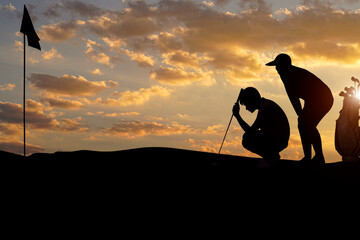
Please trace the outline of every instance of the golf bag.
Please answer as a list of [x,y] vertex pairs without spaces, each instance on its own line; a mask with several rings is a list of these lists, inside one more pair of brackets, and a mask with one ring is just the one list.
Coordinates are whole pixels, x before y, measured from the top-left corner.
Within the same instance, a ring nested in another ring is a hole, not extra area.
[[[340,112],[340,117],[336,120],[335,139],[335,147],[338,153],[342,156],[342,160],[345,162],[355,162],[359,161],[360,151],[360,139],[359,116],[359,111],[360,107],[359,100],[357,97],[357,93],[359,89],[360,84],[359,80],[353,77],[351,80],[354,81],[355,87],[345,88],[345,92],[341,91],[340,96],[344,97],[342,110]],[[356,83],[358,83],[357,90],[356,87]]]

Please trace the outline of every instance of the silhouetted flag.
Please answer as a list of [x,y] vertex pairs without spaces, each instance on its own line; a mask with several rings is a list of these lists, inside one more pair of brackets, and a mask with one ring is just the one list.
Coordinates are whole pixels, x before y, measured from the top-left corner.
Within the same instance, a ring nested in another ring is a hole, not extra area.
[[20,32],[26,35],[28,40],[28,45],[39,50],[41,50],[40,44],[39,43],[40,39],[36,33],[29,14],[27,9],[25,5],[24,4],[24,9],[22,21],[21,25]]
[[39,43],[40,39],[36,33],[26,6],[25,4],[24,7],[22,22],[21,25],[20,32],[24,34],[23,37],[24,45],[23,49],[24,55],[24,65],[23,86],[23,123],[24,145],[24,156],[26,156],[26,117],[25,112],[26,114],[25,105],[26,97],[25,93],[26,79],[26,55],[25,36],[27,36],[28,42],[28,46],[30,46],[39,50],[41,50],[40,44]]

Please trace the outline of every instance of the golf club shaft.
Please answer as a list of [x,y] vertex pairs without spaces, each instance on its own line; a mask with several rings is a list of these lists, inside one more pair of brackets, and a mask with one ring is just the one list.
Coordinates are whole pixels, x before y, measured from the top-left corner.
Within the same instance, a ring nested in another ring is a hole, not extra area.
[[[219,150],[218,154],[220,154],[222,148],[226,137],[228,131],[232,121],[234,115],[232,114],[231,118],[230,119],[229,123],[224,136],[222,143]],[[241,89],[237,98],[236,103],[239,102],[240,98],[241,90],[243,89]]]
[[219,150],[218,154],[220,154],[222,148],[226,137],[228,131],[232,121],[234,115],[232,113],[231,119],[230,117],[230,121],[226,130],[222,143]]

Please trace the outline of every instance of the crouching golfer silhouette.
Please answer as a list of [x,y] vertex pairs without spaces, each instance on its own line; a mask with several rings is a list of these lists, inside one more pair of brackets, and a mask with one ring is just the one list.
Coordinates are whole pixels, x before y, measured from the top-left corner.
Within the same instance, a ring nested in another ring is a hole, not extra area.
[[[268,66],[275,66],[282,80],[291,103],[298,117],[298,127],[302,143],[304,154],[303,163],[314,162],[318,164],[324,164],[325,162],[322,147],[321,138],[317,126],[323,117],[328,113],[332,106],[334,100],[331,91],[328,86],[312,73],[304,69],[292,65],[291,58],[286,54],[279,54],[275,59],[275,60],[266,64]],[[315,152],[315,156],[311,161],[311,147],[313,146]],[[304,106],[302,109],[300,99],[304,99]]]
[[245,131],[242,142],[244,148],[261,156],[263,160],[259,162],[259,167],[266,167],[270,166],[278,160],[281,159],[279,153],[288,146],[288,142],[290,134],[290,129],[288,120],[284,112],[279,105],[272,101],[265,98],[262,98],[258,90],[252,87],[250,87],[241,90],[239,99],[241,105],[245,105],[246,109],[252,113],[258,109],[258,113],[256,119],[251,127],[246,123],[240,115],[240,106],[238,102],[233,105],[233,113],[243,130]]

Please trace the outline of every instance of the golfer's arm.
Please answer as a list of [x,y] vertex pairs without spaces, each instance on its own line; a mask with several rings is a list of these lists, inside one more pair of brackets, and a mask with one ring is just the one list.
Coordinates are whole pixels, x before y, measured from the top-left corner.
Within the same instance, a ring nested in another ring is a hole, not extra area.
[[295,97],[290,97],[290,100],[295,111],[298,116],[299,116],[302,110],[300,99]]
[[298,97],[294,97],[296,96],[294,91],[293,88],[290,88],[285,85],[285,88],[288,95],[290,101],[297,115],[299,116],[302,110],[300,99]]
[[245,132],[248,132],[251,128],[243,119],[240,115],[234,115],[236,118],[238,122],[242,128]]

